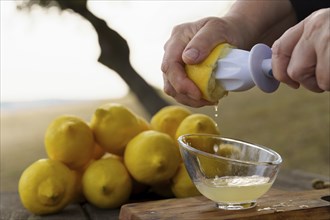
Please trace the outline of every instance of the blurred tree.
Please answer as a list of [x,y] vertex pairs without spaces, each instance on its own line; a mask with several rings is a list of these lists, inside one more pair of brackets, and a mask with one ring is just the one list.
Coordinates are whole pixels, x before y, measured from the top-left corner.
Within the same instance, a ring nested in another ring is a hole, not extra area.
[[97,17],[87,9],[87,0],[26,0],[18,4],[18,9],[29,9],[34,5],[39,5],[43,7],[49,7],[56,6],[63,10],[71,10],[77,13],[90,22],[97,32],[99,44],[101,49],[101,53],[98,59],[99,62],[111,69],[117,72],[126,83],[134,94],[135,94],[140,102],[151,116],[161,108],[169,104],[158,94],[156,90],[147,83],[133,68],[129,60],[129,53],[130,51],[126,40],[115,31],[109,27],[107,25],[105,21]]

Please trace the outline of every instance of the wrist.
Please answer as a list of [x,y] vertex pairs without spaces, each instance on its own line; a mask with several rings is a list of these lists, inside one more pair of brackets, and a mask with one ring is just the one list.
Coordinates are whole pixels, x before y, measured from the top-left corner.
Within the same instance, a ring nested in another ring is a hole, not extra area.
[[254,33],[255,35],[255,30],[251,27],[249,25],[250,22],[246,22],[242,16],[238,14],[233,14],[229,13],[223,17],[223,21],[224,19],[230,27],[229,28],[233,30],[233,35],[230,37],[232,38],[230,43],[237,47],[241,49],[249,50],[255,43],[255,38]]

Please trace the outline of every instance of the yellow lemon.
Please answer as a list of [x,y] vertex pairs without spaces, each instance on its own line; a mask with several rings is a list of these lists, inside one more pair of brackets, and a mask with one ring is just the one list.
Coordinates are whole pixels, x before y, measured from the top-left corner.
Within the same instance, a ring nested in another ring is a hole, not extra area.
[[[221,133],[220,132],[215,121],[210,117],[204,114],[195,113],[188,116],[181,122],[177,130],[176,134],[176,138],[180,137],[181,135],[188,134],[204,133],[205,134],[215,134],[219,135]],[[209,138],[207,136],[205,137],[191,138],[189,141],[192,146],[198,149],[208,152],[213,152],[213,150],[214,140]]]
[[141,122],[136,116],[136,115],[123,105],[115,103],[110,103],[98,107],[92,117],[91,123],[91,127],[95,135],[96,140],[107,152],[119,155],[123,155],[126,146],[129,141],[135,136],[143,130],[141,126]]
[[96,159],[91,159],[88,163],[79,169],[75,170],[74,171],[75,174],[77,178],[77,183],[75,188],[76,192],[76,194],[75,198],[73,202],[79,203],[84,201],[86,200],[83,194],[82,183],[82,178],[84,173],[87,169]]
[[88,125],[81,119],[75,116],[65,115],[60,116],[51,122],[46,131],[45,138],[45,146],[48,157],[52,159],[60,161],[64,163],[68,166],[73,169],[77,169],[87,164],[91,157],[94,147],[95,143],[92,131]]
[[217,124],[212,118],[207,115],[198,113],[194,113],[186,117],[180,124],[176,132],[176,138],[184,134],[194,134],[198,133],[213,134],[220,134]]
[[216,152],[217,155],[224,157],[235,159],[239,159],[241,154],[241,150],[237,147],[231,144],[220,144],[217,151]]
[[68,205],[73,199],[75,195],[76,176],[72,171],[61,162],[48,159],[42,159],[35,162],[25,169],[20,178],[18,187],[20,198],[24,207],[34,214],[41,215],[54,213],[58,212]]
[[[198,161],[199,161],[202,172],[208,177],[222,176],[226,175],[230,175],[234,167],[229,163],[225,160],[216,160],[216,159],[201,155],[198,155]],[[239,158],[241,153],[240,149],[230,144],[221,144],[216,146],[219,146],[215,148],[215,150],[214,154],[224,157],[228,158],[237,159]],[[240,167],[239,167],[238,169],[244,169]]]
[[217,65],[217,60],[221,58],[226,56],[229,52],[231,50],[232,46],[226,43],[222,43],[215,47],[204,61],[198,64],[192,65],[186,65],[185,70],[188,76],[197,86],[201,91],[204,99],[213,102],[217,102],[221,98],[227,94],[228,92],[224,90],[215,78],[214,74],[214,70]]
[[128,200],[132,189],[132,181],[127,170],[122,162],[118,159],[109,157],[95,161],[89,166],[84,173],[82,180],[82,184],[83,190],[84,195],[89,202],[97,207],[102,208],[118,208]]
[[[143,193],[147,191],[149,188],[150,187],[146,185],[136,181],[134,178],[130,178],[132,179],[132,189],[131,196],[138,196]],[[124,160],[122,156],[120,156],[113,154],[108,153],[102,158],[111,158],[116,159],[124,163]]]
[[198,155],[197,157],[201,172],[205,175],[206,178],[213,178],[217,176],[219,177],[227,174],[230,175],[230,165],[225,161],[221,160],[217,160],[211,157],[209,157],[202,155]]
[[[220,156],[238,160],[242,158],[242,152],[240,148],[231,144],[221,143],[223,144],[220,144],[217,152],[216,153],[217,155],[221,155]],[[248,168],[248,166],[246,166],[238,165],[234,163],[230,165],[227,165],[227,170],[231,172],[232,173],[236,173],[237,175],[242,173],[246,173]]]
[[177,172],[171,181],[171,189],[176,198],[181,198],[194,196],[201,195],[192,181],[188,173],[184,164],[185,163],[181,163]]
[[185,118],[192,113],[187,109],[183,107],[179,106],[168,106],[161,109],[151,118],[151,122],[150,123],[152,128],[155,130],[169,134],[172,138],[176,138],[175,134],[178,127],[184,118]]
[[168,135],[164,133],[152,130],[142,132],[133,138],[128,144],[125,151],[124,157],[124,161],[126,166],[133,178],[139,182],[149,185],[153,185],[169,180],[175,173],[179,165],[181,159],[176,145],[173,139]]

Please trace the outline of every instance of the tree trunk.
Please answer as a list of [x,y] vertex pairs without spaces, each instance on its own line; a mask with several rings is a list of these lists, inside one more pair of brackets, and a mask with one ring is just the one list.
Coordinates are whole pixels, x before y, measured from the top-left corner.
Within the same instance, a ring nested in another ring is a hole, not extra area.
[[93,14],[85,7],[72,7],[72,4],[70,8],[79,14],[86,19],[92,24],[96,31],[98,35],[99,44],[101,48],[101,53],[98,61],[109,68],[117,72],[137,97],[140,102],[151,116],[154,114],[160,109],[165,106],[169,105],[157,92],[154,88],[149,85],[134,69],[131,64],[129,60],[129,48],[126,40],[122,37],[115,31],[108,27],[105,21],[97,17]]

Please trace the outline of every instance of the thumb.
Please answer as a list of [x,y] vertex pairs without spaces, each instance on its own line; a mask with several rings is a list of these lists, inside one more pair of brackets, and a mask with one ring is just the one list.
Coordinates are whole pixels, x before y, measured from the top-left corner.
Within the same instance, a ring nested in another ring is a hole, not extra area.
[[205,22],[205,23],[194,36],[187,45],[184,50],[182,56],[182,60],[187,64],[197,64],[203,61],[217,45],[221,43],[226,42],[223,32],[217,33],[216,29],[212,23],[213,22]]

